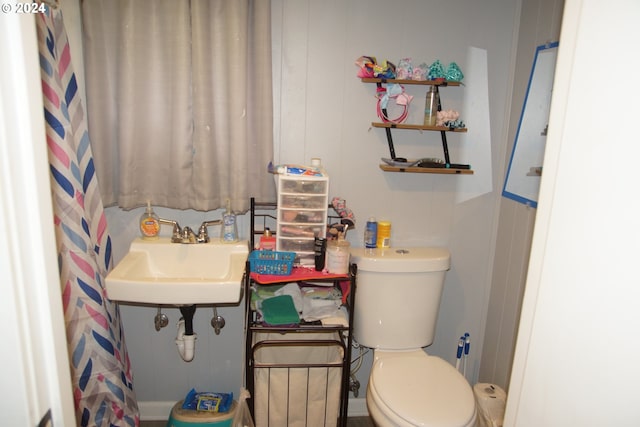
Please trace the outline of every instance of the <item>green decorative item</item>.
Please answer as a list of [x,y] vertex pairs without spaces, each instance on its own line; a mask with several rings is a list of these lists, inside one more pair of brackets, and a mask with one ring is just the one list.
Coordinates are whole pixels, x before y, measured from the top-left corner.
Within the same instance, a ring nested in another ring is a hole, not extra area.
[[285,294],[266,299],[260,305],[265,323],[272,325],[279,325],[298,324],[300,319],[291,295]]
[[446,80],[449,81],[454,81],[459,82],[463,80],[464,76],[458,65],[454,62],[451,62],[448,67],[446,73]]
[[440,61],[441,60],[437,60],[429,67],[428,79],[431,80],[444,79],[445,77],[445,72],[444,67]]

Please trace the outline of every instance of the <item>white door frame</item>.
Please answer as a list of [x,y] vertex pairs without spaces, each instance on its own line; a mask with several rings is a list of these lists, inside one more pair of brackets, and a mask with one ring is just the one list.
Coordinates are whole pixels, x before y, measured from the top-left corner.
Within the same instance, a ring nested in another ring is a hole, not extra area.
[[49,413],[52,420],[41,425],[68,426],[76,425],[67,349],[57,260],[49,177],[35,20],[34,15],[11,13],[0,13],[0,48],[3,64],[0,68],[0,271],[2,275],[0,289],[0,329],[4,346],[0,356],[1,398],[0,425],[23,426],[37,426]]

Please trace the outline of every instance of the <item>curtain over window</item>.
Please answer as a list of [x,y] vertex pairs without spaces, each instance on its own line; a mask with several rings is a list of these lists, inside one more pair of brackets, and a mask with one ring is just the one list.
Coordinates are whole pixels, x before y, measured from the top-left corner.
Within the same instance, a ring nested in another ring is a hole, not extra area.
[[273,200],[274,184],[266,169],[273,153],[270,12],[270,1],[257,0],[84,0],[82,5],[89,127],[93,151],[104,204],[129,209],[144,205],[148,199],[154,204],[179,209],[213,210],[224,206],[229,198],[235,211],[246,211],[250,197]]

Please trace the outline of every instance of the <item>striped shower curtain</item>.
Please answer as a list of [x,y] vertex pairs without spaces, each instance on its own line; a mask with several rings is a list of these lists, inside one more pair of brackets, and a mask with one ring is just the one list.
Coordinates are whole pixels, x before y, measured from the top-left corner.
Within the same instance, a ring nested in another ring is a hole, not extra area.
[[112,264],[111,243],[95,174],[84,109],[79,96],[77,82],[72,66],[68,41],[61,11],[49,8],[48,12],[36,16],[46,129],[59,268],[77,423],[80,426],[139,426],[139,415],[133,387],[130,363],[125,343],[118,306],[106,298],[104,279]]

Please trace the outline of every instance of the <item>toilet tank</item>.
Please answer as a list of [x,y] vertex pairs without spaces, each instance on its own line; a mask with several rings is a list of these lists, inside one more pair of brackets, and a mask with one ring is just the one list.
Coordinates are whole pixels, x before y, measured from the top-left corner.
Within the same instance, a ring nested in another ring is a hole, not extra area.
[[354,313],[354,336],[358,343],[367,347],[392,350],[414,349],[430,345],[434,339],[436,324],[446,271],[450,268],[450,253],[446,248],[430,247],[413,247],[411,248],[379,248],[375,249],[353,248],[351,252],[351,262],[357,264],[357,280],[356,301]]

